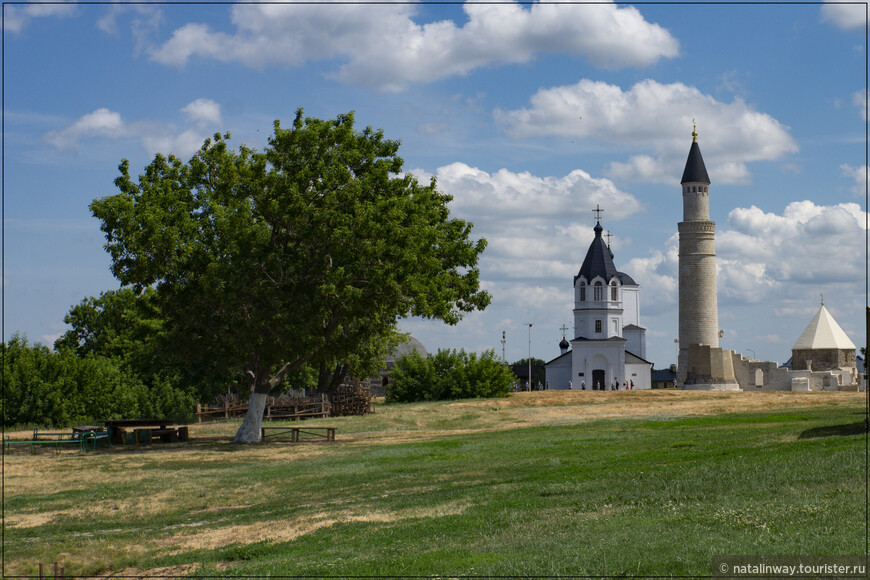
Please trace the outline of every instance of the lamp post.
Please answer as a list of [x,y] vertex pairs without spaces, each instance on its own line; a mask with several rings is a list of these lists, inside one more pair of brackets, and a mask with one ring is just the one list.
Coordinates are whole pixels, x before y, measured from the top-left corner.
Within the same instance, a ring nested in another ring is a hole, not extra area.
[[507,361],[505,355],[506,334],[506,331],[503,331],[502,336],[501,342],[503,353],[503,364],[507,366]]
[[752,352],[752,355],[753,359],[757,359],[757,357],[754,350],[749,348],[745,349],[750,352]]
[[533,390],[532,389],[531,364],[531,329],[533,325],[532,323],[528,323],[529,331],[529,344],[528,367],[528,381],[529,391]]

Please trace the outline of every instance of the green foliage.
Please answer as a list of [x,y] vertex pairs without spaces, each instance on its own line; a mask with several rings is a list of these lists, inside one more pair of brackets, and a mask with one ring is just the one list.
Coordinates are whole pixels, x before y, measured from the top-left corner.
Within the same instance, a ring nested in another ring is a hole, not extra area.
[[440,349],[437,353],[425,358],[415,350],[408,354],[398,358],[392,370],[390,383],[387,387],[386,402],[406,402],[506,396],[510,391],[510,386],[514,378],[511,372],[500,361],[493,350],[488,350],[479,356],[475,353],[467,353],[463,350],[447,350]]
[[79,357],[71,350],[51,351],[42,344],[29,344],[26,338],[14,335],[8,343],[0,345],[4,359],[3,376],[5,391],[2,408],[4,425],[36,425],[52,427],[66,427],[73,424],[92,423],[102,419],[133,418],[160,416],[189,419],[197,400],[192,390],[179,388],[176,382],[159,375],[149,386],[114,359],[89,353]]
[[63,321],[72,327],[55,342],[55,350],[72,350],[81,357],[90,354],[121,358],[133,368],[146,371],[156,366],[157,349],[156,344],[159,338],[163,321],[155,302],[155,291],[151,288],[146,288],[139,294],[131,288],[122,288],[115,291],[104,292],[98,297],[89,297],[71,308]]
[[157,304],[157,293],[153,288],[147,287],[138,292],[129,286],[117,290],[104,292],[98,297],[89,297],[72,307],[63,320],[72,327],[55,342],[55,349],[61,352],[71,352],[81,357],[91,355],[113,359],[126,373],[137,377],[150,388],[166,391],[168,380],[174,385],[183,385],[195,389],[198,400],[209,400],[217,393],[226,392],[228,387],[238,387],[238,380],[217,368],[209,359],[190,361],[180,359],[176,354],[178,347],[163,330],[164,318]]
[[399,143],[370,128],[355,130],[352,112],[329,121],[303,117],[300,108],[290,130],[275,122],[274,134],[262,154],[243,146],[236,153],[227,147],[228,135],[214,135],[187,164],[175,157],[158,155],[135,180],[125,159],[115,182],[121,193],[93,201],[90,209],[101,221],[116,278],[137,290],[153,285],[174,352],[186,361],[213,361],[220,370],[243,373],[258,392],[267,392],[307,363],[318,369],[346,362],[355,375],[374,366],[388,349],[400,317],[415,315],[456,323],[467,312],[486,307],[491,297],[479,288],[478,260],[486,241],[471,239],[471,224],[449,217],[448,196],[402,172],[403,160],[397,155]]
[[[546,361],[532,356],[531,361],[532,366],[538,365],[542,366],[546,364]],[[527,357],[519,360],[511,364],[513,366],[528,365],[530,359]]]

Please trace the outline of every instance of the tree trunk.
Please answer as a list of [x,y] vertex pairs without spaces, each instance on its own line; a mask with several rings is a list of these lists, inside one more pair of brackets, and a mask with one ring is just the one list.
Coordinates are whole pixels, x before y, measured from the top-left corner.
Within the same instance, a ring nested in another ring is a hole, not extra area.
[[335,367],[327,367],[325,363],[321,363],[318,378],[318,384],[317,388],[318,392],[325,393],[331,396],[334,395],[338,387],[342,382],[346,376],[348,371],[348,366],[340,363],[336,364]]
[[268,394],[254,392],[251,395],[248,405],[248,412],[234,439],[234,443],[256,443],[261,441],[261,431],[262,421]]
[[306,359],[300,358],[291,363],[287,363],[271,378],[263,380],[264,374],[256,356],[252,355],[249,360],[249,367],[243,372],[251,384],[251,394],[248,405],[248,412],[234,439],[234,443],[256,443],[261,441],[262,437],[261,427],[266,404],[269,393],[281,382],[288,372],[300,368]]

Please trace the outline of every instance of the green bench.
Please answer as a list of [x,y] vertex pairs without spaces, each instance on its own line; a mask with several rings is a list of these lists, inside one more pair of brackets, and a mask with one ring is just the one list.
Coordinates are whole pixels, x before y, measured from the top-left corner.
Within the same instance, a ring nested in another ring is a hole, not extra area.
[[37,448],[41,446],[49,446],[54,448],[56,456],[64,446],[76,446],[83,452],[94,450],[99,446],[108,445],[108,434],[101,430],[79,430],[75,428],[68,432],[51,432],[41,431],[37,428],[33,432],[30,440],[14,440],[7,436],[4,441],[5,451],[9,452],[13,445],[25,445],[29,446],[31,454],[35,454]]

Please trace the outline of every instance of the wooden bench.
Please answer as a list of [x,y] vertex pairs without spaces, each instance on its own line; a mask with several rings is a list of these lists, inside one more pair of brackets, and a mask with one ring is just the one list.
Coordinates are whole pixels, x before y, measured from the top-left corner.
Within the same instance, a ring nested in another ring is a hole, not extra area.
[[[261,427],[261,440],[265,440],[268,437],[273,437],[284,436],[290,434],[292,442],[299,442],[305,440],[316,440],[335,441],[335,436],[336,428],[332,427]],[[302,437],[305,435],[309,437]]]

